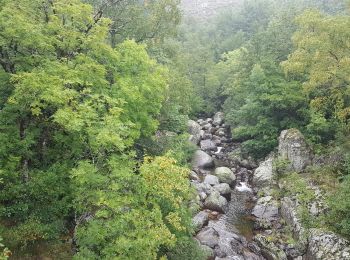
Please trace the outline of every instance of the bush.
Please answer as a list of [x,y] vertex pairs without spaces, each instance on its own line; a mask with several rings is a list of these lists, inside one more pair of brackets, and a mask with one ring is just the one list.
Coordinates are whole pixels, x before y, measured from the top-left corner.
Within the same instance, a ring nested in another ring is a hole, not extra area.
[[166,154],[175,159],[179,165],[186,166],[192,157],[193,154],[197,147],[188,141],[188,134],[183,134],[177,135],[174,133],[164,131],[166,132],[159,132],[156,138],[149,139],[151,138],[140,140],[140,145],[143,149],[143,153],[152,156],[160,156]]
[[189,259],[194,260],[202,260],[207,259],[207,252],[204,252],[198,243],[194,239],[190,238],[185,238],[180,240],[179,240],[174,247],[174,248],[167,253],[167,256],[169,260],[185,260]]
[[350,237],[350,180],[350,176],[346,176],[343,182],[341,183],[340,187],[334,195],[330,196],[329,199],[330,212],[327,216],[327,221],[330,226],[338,233],[344,236],[349,239]]

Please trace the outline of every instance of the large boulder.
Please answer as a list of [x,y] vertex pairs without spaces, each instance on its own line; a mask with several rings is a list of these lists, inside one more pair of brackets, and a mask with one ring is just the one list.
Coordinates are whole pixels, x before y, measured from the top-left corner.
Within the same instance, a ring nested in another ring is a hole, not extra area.
[[197,150],[194,155],[192,162],[192,164],[193,168],[206,169],[214,167],[214,161],[212,157],[203,151],[199,150]]
[[278,201],[274,200],[272,196],[268,196],[260,198],[259,198],[255,206],[252,211],[252,215],[256,217],[258,219],[256,220],[259,225],[263,227],[270,226],[273,222],[277,220],[279,215],[277,214],[279,213],[278,208]]
[[260,234],[259,234],[254,237],[254,239],[255,241],[261,249],[261,252],[262,256],[269,260],[287,260],[287,257],[283,250],[282,250],[279,248],[271,241],[266,237]]
[[213,120],[213,124],[217,126],[219,126],[224,123],[224,113],[222,112],[217,112],[214,117]]
[[283,159],[289,160],[291,162],[291,166],[294,171],[300,172],[306,168],[306,166],[310,165],[312,161],[312,154],[310,149],[306,142],[305,138],[299,130],[292,128],[294,129],[290,129],[282,131],[279,140],[279,145],[278,150],[279,156]]
[[332,260],[339,260],[350,259],[350,246],[349,241],[342,238],[331,232],[326,232],[322,230],[316,229],[311,229],[310,232],[308,248],[305,260],[325,260],[323,259]]
[[219,184],[219,180],[217,176],[211,175],[210,174],[206,176],[204,180],[204,183],[206,183],[213,186]]
[[208,224],[209,218],[209,213],[205,211],[202,211],[197,214],[196,214],[192,220],[193,225],[196,232],[197,232],[203,228],[204,226]]
[[206,227],[198,233],[196,237],[200,242],[203,245],[207,246],[211,248],[215,248],[218,244],[219,239],[219,235],[217,231],[214,229],[210,227]]
[[197,181],[193,181],[192,183],[191,181],[191,184],[196,190],[198,194],[205,193],[207,195],[211,194],[212,193],[214,189],[213,188],[210,184],[206,183],[203,182],[203,183]]
[[259,167],[254,171],[253,180],[253,185],[257,187],[258,188],[263,188],[269,186],[273,183],[273,160],[272,158],[268,158],[268,159],[260,163]]
[[200,146],[202,150],[207,151],[216,151],[217,149],[217,147],[213,141],[209,139],[205,139],[207,140],[203,140],[200,142]]
[[187,124],[189,135],[190,133],[190,138],[189,140],[197,146],[201,139],[201,126],[196,122],[192,120],[189,120]]
[[220,195],[225,196],[230,195],[232,191],[231,190],[230,186],[226,183],[220,183],[222,184],[218,184],[214,186],[214,189],[220,193]]
[[225,167],[219,167],[215,169],[214,175],[218,177],[220,183],[226,183],[230,185],[236,180],[236,176],[234,174],[229,168]]
[[216,211],[223,213],[224,213],[227,211],[228,207],[228,202],[225,197],[221,196],[219,192],[215,190],[206,198],[206,199],[204,203],[204,207],[211,210]]

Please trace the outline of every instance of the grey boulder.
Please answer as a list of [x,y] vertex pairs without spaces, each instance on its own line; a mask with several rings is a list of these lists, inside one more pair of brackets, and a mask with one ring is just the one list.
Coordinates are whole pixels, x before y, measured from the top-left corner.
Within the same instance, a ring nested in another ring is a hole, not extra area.
[[259,167],[254,171],[253,180],[253,185],[257,187],[258,188],[262,188],[268,186],[270,186],[273,182],[274,177],[273,174],[273,159],[271,158],[269,158],[261,163],[260,163]]
[[218,177],[217,177],[213,175],[207,175],[204,180],[204,183],[206,183],[213,186],[219,184],[219,180]]
[[192,120],[189,120],[187,124],[189,135],[190,133],[190,137],[189,140],[196,145],[200,142],[201,136],[201,126],[196,122]]
[[194,155],[193,157],[192,164],[193,168],[207,169],[210,168],[214,167],[214,162],[212,157],[203,151],[199,150],[197,150]]
[[196,237],[200,242],[203,245],[207,246],[211,248],[215,248],[218,244],[219,239],[219,235],[217,231],[215,229],[208,227],[206,227],[198,233]]
[[213,124],[217,126],[218,126],[224,123],[224,113],[222,112],[217,112],[214,117],[213,120]]
[[226,183],[220,183],[222,184],[218,184],[214,186],[214,189],[220,193],[220,195],[225,196],[231,194],[231,190],[230,186]]
[[236,178],[234,174],[229,168],[225,167],[219,167],[215,169],[214,175],[218,177],[220,183],[226,183],[230,185],[236,180]]
[[292,128],[294,129],[290,129],[282,131],[279,139],[279,143],[278,152],[280,157],[290,161],[292,169],[298,172],[300,172],[306,168],[306,166],[311,165],[312,159],[312,155],[311,150],[307,144],[305,139],[301,132],[297,129]]
[[214,142],[208,139],[204,140],[203,139],[200,143],[200,146],[202,150],[207,151],[216,151],[217,149],[217,147]]
[[206,199],[204,203],[204,207],[211,210],[216,211],[223,213],[225,213],[227,210],[228,206],[228,202],[225,197],[221,196],[219,192],[217,191],[213,191]]
[[192,221],[194,227],[196,232],[198,232],[204,226],[208,224],[209,218],[209,213],[205,212],[206,211],[202,211],[195,215]]

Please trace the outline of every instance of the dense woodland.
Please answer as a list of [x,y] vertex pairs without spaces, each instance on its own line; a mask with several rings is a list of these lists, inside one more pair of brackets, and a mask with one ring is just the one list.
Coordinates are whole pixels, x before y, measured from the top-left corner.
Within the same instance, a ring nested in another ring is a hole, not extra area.
[[20,259],[37,255],[67,259],[206,259],[192,238],[193,228],[191,224],[193,192],[188,183],[189,163],[194,148],[188,141],[186,125],[188,119],[224,111],[234,139],[242,143],[242,155],[262,159],[274,150],[281,130],[295,127],[301,130],[317,155],[336,155],[337,162],[321,169],[310,169],[310,174],[327,192],[330,210],[318,223],[350,239],[350,20],[348,2],[337,1],[301,0],[245,0],[237,7],[225,10],[216,17],[200,23],[182,15],[180,0],[85,0],[0,0],[0,211],[1,259]]

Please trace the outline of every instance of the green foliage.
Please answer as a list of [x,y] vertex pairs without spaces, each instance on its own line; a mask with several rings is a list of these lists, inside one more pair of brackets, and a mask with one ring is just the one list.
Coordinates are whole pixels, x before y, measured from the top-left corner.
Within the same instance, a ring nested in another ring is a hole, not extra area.
[[140,150],[142,150],[143,154],[154,156],[160,156],[166,154],[170,157],[176,160],[179,165],[185,166],[189,166],[189,163],[192,157],[194,152],[198,147],[188,141],[190,135],[186,134],[182,134],[178,135],[174,132],[162,131],[158,131],[155,137],[140,140],[138,144],[140,146]]
[[197,260],[202,260],[207,258],[206,252],[203,251],[198,242],[191,238],[187,238],[177,242],[175,246],[167,254],[167,258],[170,260],[182,260],[186,259]]
[[0,260],[4,260],[8,259],[11,254],[11,252],[7,249],[9,248],[4,247],[6,246],[2,244],[2,240],[3,240],[1,236],[0,237]]
[[[4,235],[6,244],[16,247],[26,247],[47,240],[55,240],[73,230],[81,250],[79,255],[95,256],[99,254],[107,257],[116,252],[131,256],[141,254],[149,259],[155,256],[160,245],[171,245],[176,236],[171,233],[180,230],[185,221],[184,209],[163,212],[162,205],[157,204],[166,193],[153,194],[145,189],[146,182],[141,180],[134,172],[137,167],[133,149],[137,139],[153,135],[158,125],[158,118],[167,88],[168,71],[149,57],[144,46],[129,40],[116,45],[115,50],[106,43],[110,20],[94,15],[92,7],[77,0],[70,1],[64,0],[44,2],[28,0],[19,2],[3,1],[0,13],[0,49],[2,53],[0,83],[2,92],[0,119],[0,139],[3,145],[0,149],[0,177],[3,181],[0,185],[0,216],[7,229]],[[182,186],[185,182],[183,170],[169,166],[168,173],[174,173],[172,181]],[[154,195],[153,206],[149,208],[144,199]],[[175,198],[180,202],[185,202],[185,190]],[[96,247],[89,247],[98,236]],[[115,235],[119,249],[113,246]],[[134,247],[130,247],[128,239],[135,242]],[[168,186],[170,193],[177,193]],[[109,224],[115,228],[110,232]],[[129,237],[121,236],[129,233]],[[169,207],[175,206],[169,202]],[[120,214],[126,217],[121,219]]]
[[243,151],[252,155],[257,158],[265,157],[277,144],[277,138],[281,130],[302,125],[307,117],[307,103],[297,82],[289,82],[284,79],[277,65],[272,64],[277,61],[269,60],[265,60],[267,63],[257,64],[252,57],[256,56],[253,49],[242,48],[227,55],[223,66],[227,66],[227,71],[229,71],[229,77],[225,83],[226,92],[229,96],[224,105],[228,121],[233,127],[233,138],[244,141],[243,146]]
[[339,188],[329,199],[330,212],[327,216],[327,221],[330,226],[334,228],[335,231],[343,235],[348,238],[350,237],[350,204],[349,200],[350,194],[350,179],[348,175],[341,184]]
[[85,0],[85,2],[92,4],[95,8],[96,15],[102,15],[111,19],[113,22],[109,30],[109,37],[112,47],[126,39],[133,39],[137,42],[146,42],[152,44],[163,40],[165,37],[175,36],[177,27],[180,21],[180,17],[179,0],[150,0],[146,1],[130,0],[122,0],[116,1],[110,0],[106,1],[100,0]]
[[336,132],[342,127],[348,127],[348,123],[350,115],[349,90],[349,51],[346,45],[345,40],[350,33],[348,27],[350,20],[347,15],[341,15],[333,16],[325,15],[317,11],[307,11],[296,18],[299,27],[298,31],[294,34],[293,39],[296,49],[283,64],[285,71],[290,77],[299,78],[303,81],[303,88],[305,92],[310,98],[310,104],[313,114],[312,121],[307,129],[313,134],[315,141],[328,142],[334,138]]
[[282,158],[277,158],[279,159],[273,160],[273,169],[275,176],[276,174],[277,179],[282,178],[284,174],[288,174],[288,173],[290,170],[290,161],[287,160]]
[[83,190],[89,185],[90,189],[84,194],[77,190],[78,205],[82,205],[81,201],[88,201],[89,207],[80,208],[78,212],[94,212],[85,223],[78,229],[77,238],[79,250],[74,259],[97,259],[115,257],[123,259],[157,259],[161,248],[173,248],[178,238],[190,235],[190,215],[186,206],[192,195],[188,183],[188,170],[177,166],[174,160],[164,157],[158,157],[154,159],[146,158],[140,169],[140,175],[134,175],[131,167],[120,166],[125,164],[116,159],[109,162],[110,173],[107,182],[100,178],[101,182],[105,183],[104,190],[100,190],[99,186],[94,187],[88,184],[97,177],[87,177],[87,172],[93,175],[97,172],[92,165],[85,163],[74,170],[75,179]]
[[307,228],[315,227],[317,223],[317,219],[311,218],[308,207],[311,202],[315,200],[316,196],[314,191],[310,187],[305,179],[297,173],[290,173],[280,180],[280,182],[283,185],[283,189],[282,193],[286,196],[295,196],[298,202],[298,214],[304,226]]

